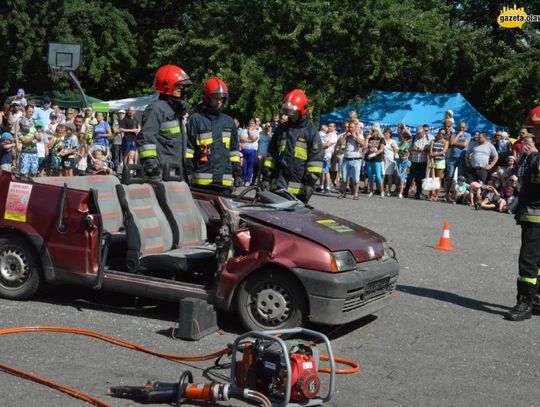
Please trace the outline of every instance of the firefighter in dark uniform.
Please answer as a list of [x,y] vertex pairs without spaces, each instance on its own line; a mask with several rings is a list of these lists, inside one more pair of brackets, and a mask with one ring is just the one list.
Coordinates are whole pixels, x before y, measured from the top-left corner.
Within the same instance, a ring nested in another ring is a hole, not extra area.
[[181,163],[185,152],[185,142],[186,136],[182,121],[184,115],[191,107],[181,99],[183,88],[191,85],[192,83],[188,75],[180,67],[173,65],[166,65],[159,68],[155,77],[155,89],[159,94],[158,99],[150,103],[143,113],[141,130],[137,136],[137,142],[140,160],[143,165],[146,179],[152,182],[160,181],[162,168],[165,163]]
[[234,119],[221,111],[229,96],[228,86],[221,79],[214,77],[205,82],[204,102],[201,108],[188,118],[187,129],[187,148],[185,153],[186,167],[193,186],[225,188],[231,190],[241,182],[241,175],[239,143],[237,130]]
[[320,136],[312,122],[308,110],[308,100],[305,94],[300,89],[295,89],[287,94],[283,100],[281,109],[283,114],[287,115],[287,120],[276,128],[268,149],[268,156],[265,160],[263,175],[263,189],[279,190],[284,189],[296,196],[305,203],[309,201],[317,181],[322,173],[324,153]]
[[539,291],[540,269],[540,147],[540,105],[530,112],[525,125],[532,133],[534,138],[526,141],[522,151],[523,157],[520,168],[524,170],[520,180],[520,186],[518,206],[516,213],[516,221],[522,227],[521,247],[519,255],[519,277],[517,283],[517,304],[506,316],[508,320],[519,321],[531,318],[532,314],[540,315],[540,295]]

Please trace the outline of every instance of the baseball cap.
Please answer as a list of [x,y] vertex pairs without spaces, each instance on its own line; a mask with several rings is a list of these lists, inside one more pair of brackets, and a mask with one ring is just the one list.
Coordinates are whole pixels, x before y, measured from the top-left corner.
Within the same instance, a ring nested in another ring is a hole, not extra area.
[[17,93],[22,93],[24,96],[25,92],[23,88],[19,88],[17,91]]
[[18,104],[16,105],[20,105],[20,101],[16,99],[13,99],[11,103],[11,105]]
[[51,102],[51,98],[48,96],[44,96],[43,99],[43,103]]
[[34,123],[35,127],[44,127],[44,125],[42,121],[40,120],[39,120]]
[[119,113],[125,113],[127,112],[123,109],[122,109],[117,112]]
[[11,138],[11,133],[7,132],[3,132],[5,133],[2,133],[1,138],[3,140],[10,140]]

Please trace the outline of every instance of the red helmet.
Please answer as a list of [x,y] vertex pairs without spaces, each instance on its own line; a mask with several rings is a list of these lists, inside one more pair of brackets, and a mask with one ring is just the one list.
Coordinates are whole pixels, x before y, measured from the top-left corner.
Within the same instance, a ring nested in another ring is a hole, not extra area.
[[205,82],[205,88],[204,99],[205,103],[208,103],[210,97],[215,96],[224,98],[228,99],[229,95],[228,87],[226,83],[217,77],[212,77]]
[[303,91],[298,89],[294,89],[285,96],[282,102],[281,110],[283,114],[290,115],[297,111],[299,112],[299,119],[303,118],[306,113],[308,109],[308,99]]
[[183,85],[188,86],[192,84],[190,78],[183,69],[175,65],[164,65],[158,69],[155,76],[155,80],[154,85],[157,92],[169,95],[173,95],[174,86],[179,82]]
[[540,126],[540,106],[537,106],[530,111],[526,121],[525,126],[533,127]]

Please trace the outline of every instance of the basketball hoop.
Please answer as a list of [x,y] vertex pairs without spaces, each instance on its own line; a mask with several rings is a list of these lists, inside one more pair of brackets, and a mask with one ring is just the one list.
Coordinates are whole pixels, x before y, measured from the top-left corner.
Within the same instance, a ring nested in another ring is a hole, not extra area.
[[62,66],[53,66],[49,65],[50,70],[53,75],[57,77],[60,77],[64,72],[64,67]]
[[58,77],[65,73],[67,73],[80,92],[85,106],[88,105],[88,101],[83,89],[73,72],[79,68],[81,56],[81,44],[76,44],[49,42],[48,59],[48,64],[52,74]]
[[81,44],[74,44],[50,42],[49,44],[48,57],[48,63],[52,73],[57,76],[66,71],[74,71],[79,68],[81,55]]

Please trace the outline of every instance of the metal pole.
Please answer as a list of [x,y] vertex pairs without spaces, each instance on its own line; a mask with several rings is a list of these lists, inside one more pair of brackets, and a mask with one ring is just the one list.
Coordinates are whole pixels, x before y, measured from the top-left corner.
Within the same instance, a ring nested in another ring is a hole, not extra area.
[[73,71],[70,71],[68,72],[71,79],[75,84],[79,90],[81,94],[84,104],[83,108],[84,107],[89,106],[89,105],[86,94],[85,93],[80,83],[74,74]]

